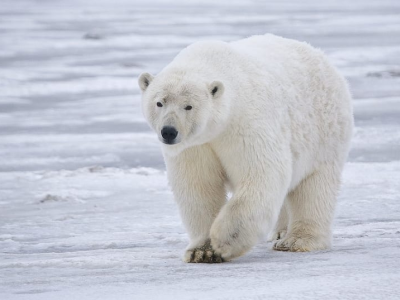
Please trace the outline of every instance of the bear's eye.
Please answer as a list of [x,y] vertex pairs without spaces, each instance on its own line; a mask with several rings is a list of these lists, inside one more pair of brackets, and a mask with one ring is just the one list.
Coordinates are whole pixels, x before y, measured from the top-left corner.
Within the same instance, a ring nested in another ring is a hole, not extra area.
[[157,106],[159,107],[163,107],[162,103],[161,102],[157,102]]
[[193,107],[189,105],[185,107],[185,110],[191,110],[192,108]]

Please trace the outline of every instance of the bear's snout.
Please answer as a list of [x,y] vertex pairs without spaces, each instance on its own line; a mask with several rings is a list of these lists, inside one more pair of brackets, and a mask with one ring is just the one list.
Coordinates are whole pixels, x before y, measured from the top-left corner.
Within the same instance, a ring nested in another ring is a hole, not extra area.
[[174,144],[174,140],[175,140],[178,134],[178,132],[174,127],[170,126],[164,126],[161,131],[161,136],[163,137],[164,141],[164,143],[169,144]]

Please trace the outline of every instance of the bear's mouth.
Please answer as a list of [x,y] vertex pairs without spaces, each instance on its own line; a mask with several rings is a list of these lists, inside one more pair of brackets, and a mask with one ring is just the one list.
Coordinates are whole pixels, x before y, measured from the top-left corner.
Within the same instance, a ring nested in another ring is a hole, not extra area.
[[170,145],[175,145],[181,142],[181,140],[179,139],[167,139],[160,137],[159,139],[163,144]]
[[178,143],[174,140],[170,140],[164,139],[162,141],[164,144],[171,145],[177,144]]

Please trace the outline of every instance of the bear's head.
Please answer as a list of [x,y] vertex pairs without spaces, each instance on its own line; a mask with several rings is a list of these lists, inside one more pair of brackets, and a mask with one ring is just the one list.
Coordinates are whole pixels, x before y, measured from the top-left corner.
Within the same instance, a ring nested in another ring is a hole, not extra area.
[[173,153],[179,152],[186,148],[196,145],[200,145],[209,142],[217,136],[223,129],[229,113],[229,102],[224,100],[225,92],[224,85],[218,80],[207,82],[198,77],[188,75],[186,71],[174,72],[162,72],[155,77],[148,73],[143,73],[139,78],[139,86],[142,92],[142,107],[144,115],[150,125],[157,134],[160,141],[163,143],[165,151]]

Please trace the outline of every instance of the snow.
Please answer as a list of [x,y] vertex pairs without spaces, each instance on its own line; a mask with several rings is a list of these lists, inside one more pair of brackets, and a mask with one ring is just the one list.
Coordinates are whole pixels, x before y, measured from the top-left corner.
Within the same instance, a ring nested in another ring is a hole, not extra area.
[[[367,1],[325,1],[307,0],[299,2],[227,1],[131,1],[125,0],[77,1],[3,0],[0,9],[0,287],[0,299],[252,299],[400,299],[400,61],[400,4],[397,0]],[[188,240],[166,179],[165,169],[157,140],[142,118],[137,77],[144,70],[156,73],[182,48],[194,41],[211,38],[229,40],[268,32],[304,40],[324,50],[348,79],[354,96],[356,127],[352,150],[343,177],[343,186],[339,197],[332,250],[311,253],[285,253],[272,251],[270,242],[262,241],[248,254],[229,263],[212,265],[183,263],[180,258]]]

